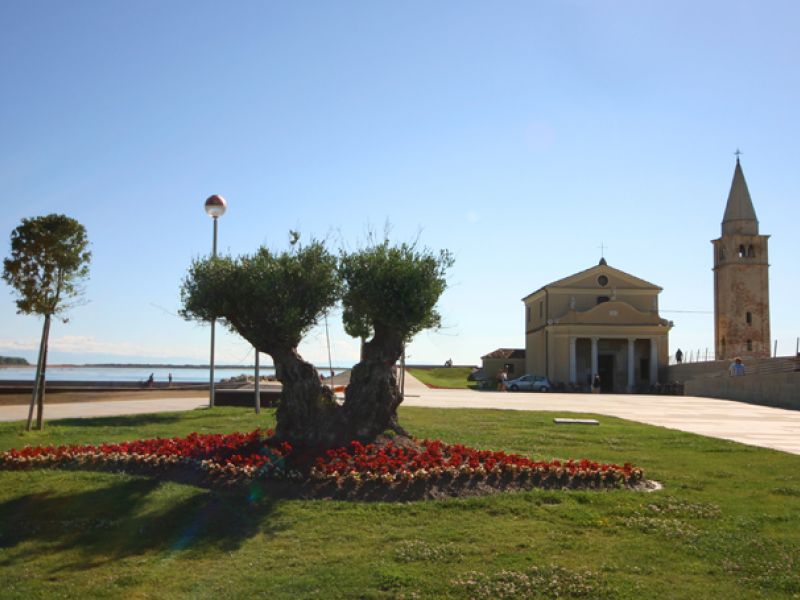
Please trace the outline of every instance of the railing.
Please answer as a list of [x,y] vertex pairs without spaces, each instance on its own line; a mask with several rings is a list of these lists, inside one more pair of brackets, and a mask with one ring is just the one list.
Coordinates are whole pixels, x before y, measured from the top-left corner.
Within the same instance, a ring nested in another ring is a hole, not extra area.
[[[732,357],[739,355],[743,357],[752,355],[754,353],[766,354],[772,358],[779,358],[778,351],[794,345],[794,354],[800,357],[800,338],[796,338],[793,344],[784,340],[774,340],[770,348],[761,347],[764,345],[754,343],[749,350],[745,343],[737,346],[729,345],[727,348],[726,354]],[[700,348],[683,351],[680,363],[676,356],[677,352],[669,356],[668,362],[670,365],[686,363],[711,362],[716,360],[715,351],[711,348]]]

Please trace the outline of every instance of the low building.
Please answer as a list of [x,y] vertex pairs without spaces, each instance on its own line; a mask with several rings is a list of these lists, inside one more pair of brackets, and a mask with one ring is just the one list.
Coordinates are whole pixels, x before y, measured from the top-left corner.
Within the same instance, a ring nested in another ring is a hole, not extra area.
[[524,297],[526,342],[524,372],[545,375],[554,383],[568,383],[581,388],[587,388],[594,374],[599,374],[603,391],[630,392],[648,388],[658,381],[659,368],[667,366],[669,353],[668,335],[673,323],[659,317],[658,296],[662,288],[608,265],[603,257],[598,265],[546,285]]
[[500,348],[482,357],[482,372],[489,378],[494,378],[499,371],[505,369],[509,379],[518,377],[526,373],[525,368],[526,367],[525,360],[526,353],[524,349],[518,349]]

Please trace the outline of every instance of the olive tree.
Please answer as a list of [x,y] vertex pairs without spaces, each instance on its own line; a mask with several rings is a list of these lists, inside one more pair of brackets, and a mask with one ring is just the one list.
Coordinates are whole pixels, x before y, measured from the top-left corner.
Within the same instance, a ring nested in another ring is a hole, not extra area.
[[344,326],[348,334],[363,339],[362,360],[353,368],[345,396],[343,422],[348,439],[370,440],[387,430],[405,434],[397,419],[397,408],[402,401],[393,367],[401,355],[405,344],[417,333],[425,329],[439,326],[441,319],[435,305],[446,288],[446,273],[453,263],[452,255],[446,250],[436,253],[413,244],[390,245],[388,239],[367,248],[340,256],[339,269],[344,288],[342,297]]
[[34,403],[37,405],[37,428],[42,430],[48,342],[52,316],[62,313],[69,308],[68,299],[77,297],[81,292],[81,283],[88,277],[91,254],[87,249],[89,243],[84,226],[74,219],[61,214],[51,214],[45,216],[25,219],[11,234],[11,255],[3,261],[3,279],[13,287],[18,297],[16,301],[18,314],[34,314],[44,316],[44,321],[27,429],[31,429]]
[[322,242],[313,242],[306,246],[295,245],[296,236],[290,250],[275,254],[263,246],[252,255],[198,259],[194,260],[182,284],[182,316],[187,319],[206,321],[216,318],[245,339],[259,351],[271,355],[276,369],[276,377],[283,385],[282,398],[277,411],[276,436],[298,444],[308,445],[334,443],[338,409],[331,395],[324,395],[318,372],[313,365],[302,358],[297,349],[302,338],[337,301],[340,296],[336,257],[328,252]]

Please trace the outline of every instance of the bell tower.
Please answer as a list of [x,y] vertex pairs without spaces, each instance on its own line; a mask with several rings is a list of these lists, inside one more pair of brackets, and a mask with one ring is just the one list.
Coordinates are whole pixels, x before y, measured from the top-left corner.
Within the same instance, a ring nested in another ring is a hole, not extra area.
[[721,226],[721,237],[712,241],[714,249],[714,282],[715,348],[717,360],[739,357],[761,358],[770,356],[770,329],[768,259],[768,235],[759,235],[759,225],[740,163],[737,150],[736,165],[724,215]]

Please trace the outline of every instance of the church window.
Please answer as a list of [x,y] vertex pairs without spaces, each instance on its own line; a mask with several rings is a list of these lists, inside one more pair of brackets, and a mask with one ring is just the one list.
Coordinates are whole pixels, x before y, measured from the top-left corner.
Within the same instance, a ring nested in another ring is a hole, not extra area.
[[597,303],[598,305],[609,301],[609,297],[607,296],[598,296],[597,299]]
[[722,246],[720,246],[719,253],[719,258],[720,260],[724,260],[725,258],[725,248]]
[[607,285],[609,280],[608,280],[607,276],[603,275],[600,275],[597,280],[599,285],[601,286],[605,286]]
[[526,319],[529,324],[531,320],[531,309],[529,305],[527,308],[526,306]]
[[747,312],[746,315],[746,322],[748,325],[752,324],[752,314],[751,312]]
[[747,349],[748,351],[752,351],[753,347],[752,340],[748,339],[747,342]]
[[746,250],[744,245],[740,245],[738,254],[739,258],[743,258],[746,257]]
[[755,257],[755,252],[754,247],[753,245],[749,245],[747,251],[747,256],[750,257]]

